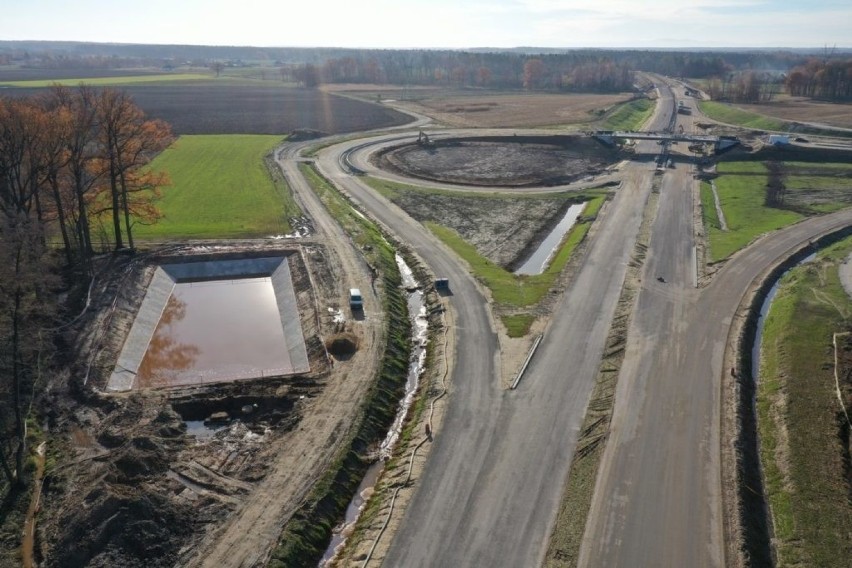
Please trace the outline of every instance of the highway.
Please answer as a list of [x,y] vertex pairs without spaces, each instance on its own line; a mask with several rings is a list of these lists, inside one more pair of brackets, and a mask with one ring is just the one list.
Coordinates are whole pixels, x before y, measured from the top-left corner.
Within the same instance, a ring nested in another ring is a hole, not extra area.
[[[532,566],[541,565],[609,329],[655,176],[653,157],[660,147],[649,141],[637,141],[636,154],[649,158],[622,166],[622,186],[599,216],[599,226],[582,265],[557,306],[537,354],[517,391],[502,390],[499,378],[499,345],[484,294],[461,261],[417,222],[340,167],[345,152],[358,167],[369,167],[358,147],[363,140],[332,146],[319,154],[317,167],[409,246],[439,275],[450,277],[456,341],[450,393],[445,419],[384,562],[385,566]],[[728,261],[705,288],[696,288],[693,215],[695,183],[689,163],[678,163],[662,175],[648,251],[631,320],[610,433],[601,464],[580,557],[580,566],[725,566],[720,453],[721,376],[730,327],[743,296],[767,268],[810,239],[852,223],[852,210],[810,219],[763,238]],[[661,104],[647,129],[660,131],[671,125],[674,94],[661,83]],[[692,116],[679,117],[686,131],[691,131]]]
[[[852,223],[852,211],[807,220],[764,238],[731,258],[705,289],[695,289],[692,214],[695,183],[685,162],[664,174],[659,204],[639,294],[631,321],[625,355],[619,379],[610,436],[603,456],[579,562],[580,566],[720,567],[733,563],[725,557],[720,455],[721,381],[730,327],[740,302],[756,279],[793,249],[814,238]],[[693,117],[679,116],[686,132],[690,131]]]
[[[385,566],[534,566],[542,560],[597,370],[654,175],[652,161],[627,165],[624,184],[601,218],[599,237],[591,242],[588,258],[558,305],[544,339],[518,390],[503,391],[498,376],[498,345],[485,299],[465,267],[419,224],[365,186],[356,177],[341,173],[338,165],[345,143],[320,154],[319,168],[415,250],[437,274],[448,275],[452,282],[457,341],[450,397],[442,429],[437,435],[419,485],[385,561]],[[665,110],[654,121],[666,125],[670,117]]]

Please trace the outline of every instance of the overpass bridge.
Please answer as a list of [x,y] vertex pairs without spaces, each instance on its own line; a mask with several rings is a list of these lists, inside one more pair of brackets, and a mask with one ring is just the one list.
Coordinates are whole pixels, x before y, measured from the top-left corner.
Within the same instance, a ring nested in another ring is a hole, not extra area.
[[617,139],[649,140],[655,140],[667,144],[678,142],[686,142],[692,144],[712,144],[714,148],[715,153],[721,153],[739,144],[738,138],[731,136],[696,135],[686,134],[677,134],[662,132],[605,131],[595,131],[588,134],[608,145],[615,145]]

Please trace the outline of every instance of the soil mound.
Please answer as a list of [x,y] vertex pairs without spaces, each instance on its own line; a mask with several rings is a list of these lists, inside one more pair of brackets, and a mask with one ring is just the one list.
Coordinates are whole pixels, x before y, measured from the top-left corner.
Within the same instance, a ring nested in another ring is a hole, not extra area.
[[179,505],[144,486],[128,488],[125,492],[109,487],[92,491],[85,499],[87,507],[77,509],[65,518],[68,527],[73,527],[65,533],[63,540],[55,547],[63,553],[55,555],[48,565],[68,568],[87,566],[121,566],[132,567],[173,566],[177,558],[178,547],[189,531],[195,510],[189,504]]

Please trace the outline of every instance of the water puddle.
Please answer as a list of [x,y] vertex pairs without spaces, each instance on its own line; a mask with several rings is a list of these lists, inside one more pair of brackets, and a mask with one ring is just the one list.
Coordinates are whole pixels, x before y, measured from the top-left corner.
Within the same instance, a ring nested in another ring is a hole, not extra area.
[[366,503],[374,491],[374,487],[383,468],[384,464],[381,460],[371,465],[368,469],[345,513],[344,522],[341,526],[335,528],[330,543],[319,564],[320,567],[325,567],[332,558],[339,552],[346,540],[354,530],[354,526]]
[[267,277],[177,283],[174,288],[140,365],[137,376],[139,388],[185,385],[231,379],[252,378],[290,372],[292,367],[271,279]]
[[183,422],[187,425],[187,435],[195,436],[196,440],[204,440],[212,438],[216,433],[228,427],[228,423],[209,423],[204,420],[187,420]]
[[541,274],[547,267],[558,247],[567,233],[576,222],[585,207],[586,203],[583,203],[571,205],[566,212],[562,219],[532,254],[515,272],[515,274],[526,275],[534,275]]
[[409,314],[412,320],[412,349],[404,396],[400,401],[398,411],[394,421],[380,447],[379,454],[379,461],[371,465],[359,486],[354,497],[347,508],[343,523],[334,529],[332,539],[319,564],[320,568],[327,566],[332,562],[338,550],[343,548],[346,539],[354,529],[355,524],[383,469],[384,461],[389,458],[401,433],[407,413],[413,401],[424,368],[428,338],[428,323],[426,308],[423,303],[423,296],[410,268],[399,254],[395,256],[402,278],[402,286],[410,292],[408,299]]

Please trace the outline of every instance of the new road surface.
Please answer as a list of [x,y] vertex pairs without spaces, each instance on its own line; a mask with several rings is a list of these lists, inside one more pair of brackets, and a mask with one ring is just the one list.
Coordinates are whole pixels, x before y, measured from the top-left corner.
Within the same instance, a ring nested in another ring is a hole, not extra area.
[[[720,382],[730,326],[743,296],[763,271],[809,239],[852,223],[852,210],[812,219],[764,238],[731,259],[706,288],[696,288],[693,223],[695,186],[690,163],[679,163],[662,174],[656,208],[646,207],[656,177],[654,158],[661,148],[652,142],[637,142],[636,160],[622,167],[622,186],[599,216],[599,226],[581,267],[556,308],[544,338],[517,391],[506,391],[500,385],[498,342],[484,294],[461,261],[421,225],[345,170],[343,155],[366,168],[360,153],[364,140],[338,144],[319,153],[319,169],[414,250],[436,273],[451,279],[456,343],[450,395],[444,422],[383,565],[395,567],[442,566],[537,566],[543,558],[604,346],[644,214],[648,213],[652,232],[631,322],[610,433],[601,465],[580,557],[581,566],[722,566],[726,564],[721,498],[720,433]],[[674,92],[659,80],[660,102],[647,130],[675,128]],[[685,131],[691,128],[692,117],[681,117]]]

